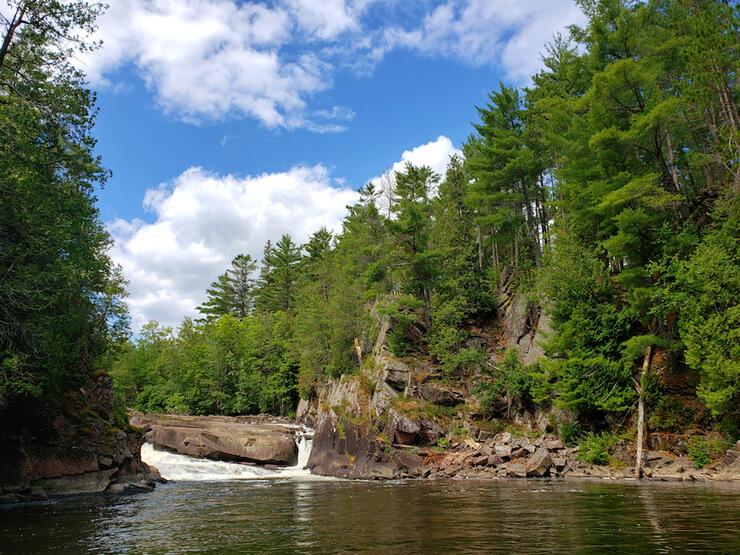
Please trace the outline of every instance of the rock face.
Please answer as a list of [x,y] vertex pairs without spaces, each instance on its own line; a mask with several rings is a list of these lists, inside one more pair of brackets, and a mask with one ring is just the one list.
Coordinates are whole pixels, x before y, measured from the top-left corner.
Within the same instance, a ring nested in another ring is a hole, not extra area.
[[440,384],[427,383],[419,386],[419,392],[421,397],[427,401],[442,406],[455,406],[464,402],[465,398],[464,394],[459,391],[447,386]]
[[307,465],[308,469],[314,474],[344,478],[361,479],[385,479],[419,477],[422,472],[422,459],[411,453],[392,449],[363,426],[334,416],[328,413],[324,413],[315,432],[312,452]]
[[130,419],[132,425],[145,429],[145,440],[155,445],[194,457],[216,460],[252,462],[262,464],[295,465],[297,461],[297,448],[294,437],[294,430],[282,423],[256,422],[237,417],[163,415],[145,415],[134,413]]
[[44,426],[37,427],[32,434],[7,422],[0,430],[0,501],[21,501],[29,499],[42,499],[48,496],[103,492],[120,492],[152,489],[157,481],[163,481],[158,472],[142,462],[139,454],[143,439],[141,433],[133,429],[119,430],[112,428],[111,417],[113,403],[111,378],[103,373],[95,373],[79,390],[70,394],[73,403]]

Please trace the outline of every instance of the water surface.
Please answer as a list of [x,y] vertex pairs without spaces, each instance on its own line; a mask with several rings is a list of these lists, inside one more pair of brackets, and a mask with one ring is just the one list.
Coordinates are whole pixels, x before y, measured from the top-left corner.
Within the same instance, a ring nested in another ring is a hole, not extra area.
[[0,508],[0,552],[40,552],[167,553],[193,551],[222,552],[316,552],[361,551],[419,553],[447,551],[522,552],[719,552],[740,553],[740,489],[732,485],[645,484],[592,481],[507,480],[503,481],[389,482],[358,482],[304,478],[218,482],[168,483],[150,493],[115,497],[76,497]]

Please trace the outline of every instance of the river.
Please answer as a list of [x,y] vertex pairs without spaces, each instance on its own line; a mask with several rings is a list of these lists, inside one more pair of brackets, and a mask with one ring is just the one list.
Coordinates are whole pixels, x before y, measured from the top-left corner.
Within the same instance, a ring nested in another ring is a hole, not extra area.
[[453,551],[573,553],[580,552],[651,552],[686,551],[740,553],[740,489],[737,484],[636,483],[608,481],[557,481],[549,480],[357,482],[316,478],[298,468],[265,474],[250,468],[234,480],[239,465],[177,459],[178,455],[147,452],[149,460],[159,457],[165,475],[179,472],[181,481],[158,486],[154,492],[136,495],[72,497],[12,506],[0,506],[0,552],[38,552],[167,553],[191,551],[228,552],[321,552],[358,551],[418,553]]

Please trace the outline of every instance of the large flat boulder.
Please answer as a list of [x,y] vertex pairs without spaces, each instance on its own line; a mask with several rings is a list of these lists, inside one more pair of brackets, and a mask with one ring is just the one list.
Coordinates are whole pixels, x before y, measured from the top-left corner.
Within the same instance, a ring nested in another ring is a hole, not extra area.
[[145,415],[135,414],[131,416],[131,424],[146,429],[145,440],[155,445],[194,457],[216,460],[252,462],[259,464],[293,465],[297,463],[297,449],[292,428],[280,422],[250,421],[239,418],[198,416],[159,415]]

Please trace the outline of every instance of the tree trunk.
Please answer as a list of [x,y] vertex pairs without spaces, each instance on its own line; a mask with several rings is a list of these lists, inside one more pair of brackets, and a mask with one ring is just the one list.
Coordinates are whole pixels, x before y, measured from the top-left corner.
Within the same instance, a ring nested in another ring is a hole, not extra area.
[[24,23],[23,19],[27,6],[24,4],[22,8],[21,7],[17,8],[12,20],[9,22],[9,26],[0,48],[0,67],[2,67],[6,56],[15,33],[20,26]]
[[478,224],[477,229],[478,254],[479,267],[482,271],[483,261],[483,252],[482,241],[481,228]]
[[635,468],[635,479],[639,479],[641,474],[642,459],[643,451],[643,434],[645,415],[645,383],[647,374],[649,370],[650,360],[652,353],[652,345],[649,345],[645,354],[639,384],[636,384],[639,397],[638,402],[637,441],[636,446],[637,450]]

